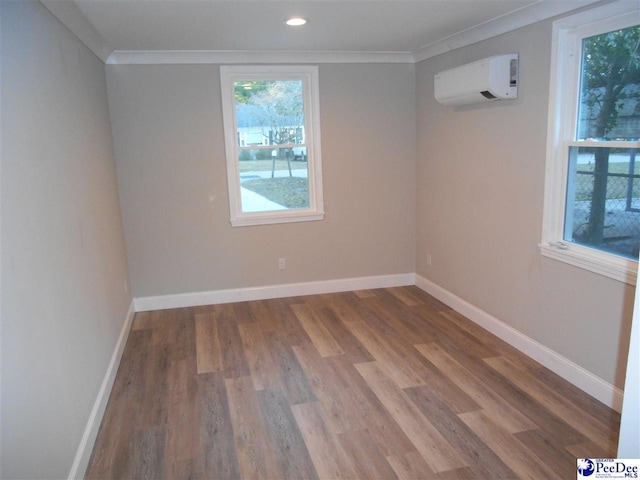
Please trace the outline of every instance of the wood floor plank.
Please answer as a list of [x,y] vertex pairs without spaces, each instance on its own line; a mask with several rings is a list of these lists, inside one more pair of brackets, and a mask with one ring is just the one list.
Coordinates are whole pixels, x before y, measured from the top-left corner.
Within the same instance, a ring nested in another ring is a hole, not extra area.
[[576,430],[559,417],[546,409],[538,402],[514,384],[506,380],[504,376],[479,359],[458,348],[453,348],[453,344],[447,344],[443,349],[475,377],[485,388],[490,390],[500,397],[501,401],[507,403],[540,429],[544,434],[545,438],[558,448],[563,448],[568,444],[577,444],[587,441],[587,437]]
[[[347,323],[354,321],[361,321],[363,320],[354,304],[353,299],[346,295],[340,294],[333,294],[328,302],[328,306],[342,322]],[[367,298],[376,298],[374,294],[373,296]],[[322,298],[327,299],[326,295]]]
[[196,341],[197,374],[217,372],[223,371],[222,358],[222,352],[220,346],[216,320],[213,314],[195,314]]
[[325,326],[332,334],[338,344],[351,363],[361,363],[375,360],[367,350],[336,315],[331,308],[324,307],[318,312],[318,316]]
[[268,348],[275,365],[279,370],[281,378],[286,389],[289,401],[291,405],[316,401],[316,397],[302,368],[292,348],[279,332],[265,332],[264,337]]
[[142,374],[145,379],[142,383],[142,393],[135,398],[139,403],[136,410],[130,418],[131,422],[135,419],[138,427],[142,430],[160,425],[166,425],[168,420],[168,398],[167,394],[170,381],[169,374],[173,360],[171,345],[165,343],[153,344],[153,339],[148,355],[144,358],[145,364]]
[[[323,411],[331,431],[336,434],[348,431],[358,431],[368,428],[358,411],[352,411],[349,407],[349,391],[351,387],[340,380],[327,381],[332,369],[324,360],[314,348],[307,345],[293,346],[296,357],[305,373]],[[344,386],[348,390],[343,390]]]
[[311,340],[302,326],[290,306],[294,304],[298,301],[294,298],[281,298],[277,299],[268,300],[269,309],[278,319],[279,327],[276,331],[289,346],[299,345],[305,343],[310,343]]
[[266,332],[264,336],[272,358],[275,365],[278,369],[289,400],[289,405],[295,405],[299,403],[308,403],[316,401],[316,397],[303,370],[292,348],[278,332]]
[[415,308],[409,307],[386,289],[382,289],[377,292],[376,298],[362,302],[362,311],[366,312],[366,318],[370,321],[377,317],[382,321],[383,325],[388,326],[401,338],[412,344],[426,343],[430,343],[436,340],[437,338],[429,327],[429,323],[419,311]]
[[226,385],[231,421],[233,428],[235,448],[237,453],[238,463],[242,478],[249,479],[267,479],[282,478],[282,471],[277,461],[276,453],[272,446],[261,411],[258,399],[253,388],[253,383],[250,376],[226,379]]
[[538,458],[543,460],[548,467],[562,478],[566,479],[571,478],[576,474],[576,468],[575,464],[577,457],[574,456],[565,449],[561,449],[557,448],[546,439],[540,430],[533,430],[514,434],[515,437],[532,452]]
[[196,460],[195,477],[203,479],[218,479],[222,480],[240,478],[240,471],[234,441],[234,435],[226,390],[225,378],[222,372],[198,375],[196,380],[198,385],[197,394],[197,401],[199,418],[198,427],[200,447],[200,455]]
[[291,408],[315,467],[319,479],[352,479],[356,478],[355,470],[351,459],[347,456],[335,434],[331,432],[323,417],[321,409],[317,403],[293,405]]
[[[137,401],[140,401],[144,391],[147,378],[146,373],[146,369],[148,366],[148,359],[153,348],[151,341],[153,334],[152,330],[139,330],[130,332],[123,354],[110,396],[110,402],[116,405],[125,398],[133,399]],[[104,415],[108,415],[107,410]]]
[[411,400],[438,430],[450,444],[454,446],[467,465],[472,466],[473,477],[465,477],[469,473],[464,469],[460,471],[456,470],[451,472],[451,478],[456,478],[456,474],[461,478],[485,479],[490,480],[515,478],[515,473],[497,457],[493,451],[480,439],[467,426],[449,406],[447,402],[441,400],[438,396],[429,394],[425,387],[418,387],[404,390]]
[[250,324],[257,323],[256,317],[255,319],[249,304],[252,302],[239,302],[231,305],[233,312],[233,316],[234,320],[237,325]]
[[299,429],[292,411],[285,395],[281,388],[268,388],[257,393],[261,409],[269,435],[283,474],[282,479],[318,479],[317,474],[301,433]]
[[332,357],[324,359],[328,367],[340,379],[335,382],[339,386],[338,391],[341,398],[343,398],[346,410],[359,417],[362,425],[366,425],[369,436],[374,439],[379,448],[385,456],[394,455],[400,455],[415,450],[414,445],[389,413],[378,397],[370,389],[368,385],[353,364],[345,357]]
[[[143,469],[139,462],[153,463],[160,471],[164,471],[162,465],[158,465],[155,458],[148,459],[148,452],[161,447],[160,458],[164,457],[166,410],[165,400],[166,382],[161,374],[167,368],[165,352],[166,347],[152,344],[153,331],[145,329],[132,332],[127,342],[111,395],[95,445],[91,461],[86,474],[87,478],[130,478]],[[150,437],[148,431],[153,431],[157,436]],[[142,406],[154,402],[147,407]]]
[[359,300],[353,302],[357,309],[357,313],[360,317],[375,333],[384,337],[398,335],[397,331],[392,324],[387,321],[387,316],[384,311],[380,310],[377,308],[379,296],[386,296],[392,298],[392,296],[383,290],[381,290],[376,297],[376,298],[365,301]]
[[611,453],[606,448],[591,441],[585,441],[584,443],[569,445],[565,447],[566,451],[571,454],[574,459],[585,458],[612,458]]
[[494,452],[506,464],[523,480],[538,480],[542,478],[549,480],[561,480],[560,476],[539,459],[518,440],[492,421],[483,411],[462,413],[458,415]]
[[[459,469],[442,472],[436,474],[435,478],[438,480],[479,480],[484,477],[479,476],[474,467],[465,467]],[[496,480],[500,477],[494,476],[486,477],[486,480]],[[512,477],[505,477],[510,480],[517,478],[514,476]]]
[[200,454],[199,431],[199,418],[197,404],[197,385],[195,377],[195,371],[191,370],[186,360],[171,362],[169,374],[170,379],[166,393],[167,399],[167,435],[164,455],[168,465],[182,460],[188,460],[196,458]]
[[[427,323],[414,312],[384,289],[377,297],[366,302],[366,307],[370,313],[370,317],[374,315],[382,319],[384,323],[392,328],[396,335],[411,344],[429,343],[435,341],[436,337],[432,335],[431,331],[426,327]],[[393,304],[388,301],[391,299],[397,300],[397,304]]]
[[[416,449],[407,436],[388,413],[376,395],[369,390],[368,386],[353,365],[349,363],[345,357],[320,357],[316,350],[309,345],[293,347],[318,399],[318,404],[321,408],[326,422],[332,432],[336,434],[361,431],[367,429],[385,455],[401,454]],[[334,378],[330,383],[325,380],[330,376]]]
[[158,345],[165,345],[170,343],[170,338],[176,336],[178,331],[177,326],[177,322],[173,315],[176,310],[162,310],[160,311],[155,311],[151,312],[151,316],[147,328],[151,328],[152,334],[151,344],[155,346]]
[[[144,312],[139,312],[135,315],[131,330],[133,331],[144,330],[152,330],[160,328],[164,324],[167,317],[167,312],[157,311],[148,311]],[[168,314],[169,318],[172,314]]]
[[621,417],[620,413],[604,404],[591,395],[587,395],[575,385],[569,383],[557,374],[548,369],[543,367],[532,359],[523,355],[519,352],[515,355],[506,355],[511,361],[517,365],[536,365],[533,369],[529,368],[528,371],[549,388],[558,392],[562,392],[562,396],[570,403],[606,424],[612,429],[617,432],[619,431]]
[[164,426],[155,425],[141,431],[136,441],[134,455],[130,455],[127,472],[113,478],[134,478],[132,479],[144,478],[163,477],[169,474],[166,462],[164,461],[165,437],[167,430]]
[[343,433],[338,435],[339,440],[347,456],[352,460],[355,470],[356,478],[365,479],[394,480],[398,478],[395,472],[377,446],[374,440],[367,430],[363,431]]
[[414,369],[409,369],[400,355],[391,348],[387,342],[363,321],[354,321],[347,324],[348,328],[360,342],[378,362],[381,368],[388,373],[389,377],[393,379],[400,388],[407,388],[426,384],[424,380]]
[[522,354],[513,347],[490,332],[486,330],[454,310],[438,311],[440,317],[445,319],[467,334],[481,343],[492,348],[492,351],[499,351],[503,354],[514,354],[522,358]]
[[493,357],[484,361],[498,371],[524,391],[544,405],[548,409],[562,418],[575,429],[579,431],[597,444],[602,446],[614,457],[617,450],[617,432],[602,423],[597,419],[578,409],[555,391],[550,389],[544,384],[527,372],[520,368],[504,357]]
[[467,466],[456,450],[427,419],[396,384],[389,379],[375,361],[356,365],[357,369],[374,392],[421,454],[429,466],[436,472],[446,471]]
[[153,323],[152,318],[152,312],[149,311],[145,312],[139,312],[135,314],[133,322],[131,328],[132,331],[136,331],[141,330],[152,328]]
[[387,459],[388,463],[390,464],[399,480],[430,480],[434,479],[438,476],[425,461],[421,454],[417,451],[413,451],[402,455],[392,456],[388,456]]
[[405,287],[408,290],[414,295],[422,300],[422,302],[430,307],[433,311],[437,312],[444,311],[448,311],[452,309],[449,306],[437,299],[423,290],[414,285]]
[[330,332],[307,304],[296,304],[291,307],[302,326],[309,336],[315,347],[322,356],[343,355],[344,351],[340,347]]
[[157,312],[153,312],[152,317],[154,321],[152,344],[168,346],[176,359],[185,359],[192,356],[195,363],[195,351],[193,347],[195,340],[195,327],[191,308],[181,308],[179,309],[170,309]]
[[[166,463],[166,478],[184,478],[186,479],[195,478],[197,474],[195,460],[191,459],[184,460],[178,460]],[[135,477],[136,478],[150,478],[145,476]]]
[[88,467],[85,475],[85,479],[120,478],[127,478],[128,467],[130,460],[135,460],[135,454],[130,447],[129,440],[134,437],[135,423],[129,421],[129,415],[135,408],[135,401],[131,398],[122,398],[110,403],[110,407],[106,412],[96,440]]
[[423,303],[422,300],[418,297],[412,294],[408,289],[399,287],[393,287],[385,289],[390,293],[399,300],[407,306],[412,307],[424,304]]
[[260,327],[263,332],[275,331],[280,328],[280,323],[278,315],[272,310],[270,301],[266,300],[260,300],[249,302],[249,306],[255,320],[259,323]]
[[428,398],[438,398],[450,408],[454,413],[461,413],[478,410],[481,408],[476,402],[459,387],[445,376],[439,369],[425,359],[425,385],[416,387],[405,388],[405,392],[412,392],[416,395]]
[[359,291],[354,291],[354,294],[358,296],[358,297],[362,299],[371,298],[375,297],[377,295],[371,290],[357,290]]
[[219,341],[222,352],[222,363],[226,378],[235,378],[249,376],[250,372],[246,359],[244,349],[237,324],[235,320],[235,314],[233,304],[225,304],[214,306],[214,315],[217,324]]
[[259,324],[255,323],[247,323],[238,325],[239,332],[243,345],[245,354],[251,375],[255,390],[261,390],[271,387],[280,385],[281,381],[278,370],[273,362],[271,355],[264,338]]
[[539,428],[516,409],[504,401],[498,395],[483,384],[469,371],[435,344],[416,345],[416,349],[420,351],[423,355],[477,403],[482,406],[486,414],[496,421],[508,432],[513,433]]
[[427,308],[420,306],[415,308],[426,320],[428,318],[429,328],[439,333],[436,343],[443,345],[445,342],[455,344],[456,347],[465,351],[478,358],[484,358],[496,356],[498,351],[493,347],[491,343],[486,343],[465,330],[458,328],[455,324],[438,312],[433,312]]

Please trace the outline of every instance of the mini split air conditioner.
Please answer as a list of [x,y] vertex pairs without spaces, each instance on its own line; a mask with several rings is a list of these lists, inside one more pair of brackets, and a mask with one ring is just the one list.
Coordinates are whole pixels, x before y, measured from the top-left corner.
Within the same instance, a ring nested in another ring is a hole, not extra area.
[[485,102],[502,99],[512,99],[517,98],[518,88],[518,53],[494,56],[439,73],[435,77],[434,81],[435,99],[441,104],[454,106]]

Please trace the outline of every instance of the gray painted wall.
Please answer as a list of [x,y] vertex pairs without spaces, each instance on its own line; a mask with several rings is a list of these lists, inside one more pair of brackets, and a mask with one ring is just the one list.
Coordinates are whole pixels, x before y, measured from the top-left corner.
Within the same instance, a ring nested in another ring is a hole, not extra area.
[[[412,272],[415,264],[415,90],[414,67],[410,65],[321,65],[319,71],[325,213],[324,221],[234,228],[230,227],[218,65],[163,65],[147,66],[107,65],[107,75],[119,185],[133,290],[136,297]],[[277,258],[287,257],[287,270],[277,271]]]
[[66,478],[69,472],[132,299],[124,291],[127,269],[110,132],[104,65],[37,1],[1,1],[2,54],[2,354],[1,414],[2,418],[2,478]]
[[[634,289],[627,285],[551,259],[541,257],[538,247],[541,237],[544,186],[552,21],[546,21],[421,62],[416,67],[418,105],[417,120],[417,273],[436,283],[616,386],[623,387],[634,296]],[[520,88],[517,100],[454,109],[440,105],[433,99],[433,76],[440,71],[500,53],[520,53]],[[427,254],[432,255],[432,266],[427,265]]]

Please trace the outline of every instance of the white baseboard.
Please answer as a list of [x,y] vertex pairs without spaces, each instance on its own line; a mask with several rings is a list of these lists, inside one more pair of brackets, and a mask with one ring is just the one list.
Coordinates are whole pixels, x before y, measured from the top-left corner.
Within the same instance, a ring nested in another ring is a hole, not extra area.
[[85,475],[99,429],[106,407],[125,346],[133,319],[135,314],[134,303],[132,300],[129,308],[117,342],[99,391],[85,428],[80,444],[77,451],[69,474],[67,479],[82,479]]
[[386,275],[289,284],[221,290],[135,298],[134,305],[136,312],[153,310],[157,310],[246,301],[340,292],[346,291],[411,285],[415,285],[415,273],[405,274]]
[[494,317],[431,281],[419,275],[416,275],[416,286],[428,293],[517,349],[608,406],[619,412],[622,408],[623,391],[556,352],[541,344]]

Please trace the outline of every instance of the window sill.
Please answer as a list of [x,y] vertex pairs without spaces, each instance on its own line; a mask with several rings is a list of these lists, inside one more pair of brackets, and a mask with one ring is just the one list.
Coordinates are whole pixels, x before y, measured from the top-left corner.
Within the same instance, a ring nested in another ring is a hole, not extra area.
[[582,247],[573,244],[563,243],[568,248],[564,249],[552,245],[547,243],[539,245],[541,254],[546,257],[554,259],[613,279],[631,285],[635,285],[638,268],[638,262],[628,259]]
[[231,223],[232,227],[263,225],[285,223],[289,223],[311,221],[318,221],[324,219],[324,212],[316,212],[292,213],[284,215],[278,211],[273,214],[261,212],[256,214],[247,214],[240,217],[232,218]]

